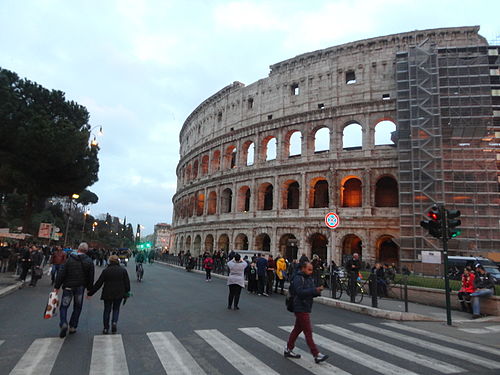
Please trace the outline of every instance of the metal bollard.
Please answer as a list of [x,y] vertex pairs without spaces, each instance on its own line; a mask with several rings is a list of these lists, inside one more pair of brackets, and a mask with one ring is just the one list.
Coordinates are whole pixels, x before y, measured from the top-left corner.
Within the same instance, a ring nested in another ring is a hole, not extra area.
[[350,299],[351,303],[355,303],[356,291],[357,274],[353,272],[351,272],[350,275]]
[[378,284],[377,275],[374,273],[373,272],[370,276],[370,281],[372,288],[372,307],[377,308],[378,308]]
[[408,283],[408,278],[406,275],[404,278],[404,296],[405,308],[405,312],[408,312],[408,287],[407,289]]

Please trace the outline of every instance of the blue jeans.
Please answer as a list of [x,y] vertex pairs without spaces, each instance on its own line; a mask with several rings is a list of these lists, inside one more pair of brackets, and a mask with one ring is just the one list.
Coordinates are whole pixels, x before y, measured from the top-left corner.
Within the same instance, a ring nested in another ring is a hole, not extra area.
[[79,319],[82,309],[84,293],[85,287],[74,287],[72,288],[63,288],[62,299],[60,309],[60,327],[67,323],[67,312],[72,300],[74,301],[73,310],[72,314],[70,319],[69,326],[73,328],[77,328]]
[[54,282],[55,282],[58,272],[61,270],[62,266],[62,264],[54,264],[52,265],[51,274],[51,281]]
[[103,323],[105,329],[109,329],[109,321],[111,310],[113,311],[112,318],[112,323],[115,324],[118,322],[120,307],[120,305],[122,301],[121,297],[120,299],[110,300],[104,300],[104,304]]
[[490,289],[479,289],[475,292],[470,294],[473,299],[473,314],[476,315],[480,315],[480,298],[487,297],[489,297],[493,295],[493,291]]

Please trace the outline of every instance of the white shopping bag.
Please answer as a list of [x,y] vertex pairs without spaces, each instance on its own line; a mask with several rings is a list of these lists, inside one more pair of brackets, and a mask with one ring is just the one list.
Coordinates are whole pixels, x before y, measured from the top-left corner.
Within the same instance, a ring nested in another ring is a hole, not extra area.
[[46,308],[45,309],[44,315],[44,319],[49,319],[57,315],[57,308],[59,304],[59,298],[57,293],[53,292],[49,293],[49,297]]

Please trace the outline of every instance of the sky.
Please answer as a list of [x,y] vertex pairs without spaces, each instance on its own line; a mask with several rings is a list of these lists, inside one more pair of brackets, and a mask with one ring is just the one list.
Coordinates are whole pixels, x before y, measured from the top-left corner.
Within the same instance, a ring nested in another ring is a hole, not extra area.
[[0,66],[49,88],[65,91],[67,98],[86,106],[90,113],[92,126],[103,127],[104,135],[98,138],[101,147],[99,181],[89,188],[99,196],[99,203],[90,208],[93,215],[109,212],[113,215],[144,226],[143,233],[151,233],[155,223],[164,222],[170,223],[172,218],[172,197],[177,189],[175,171],[179,156],[178,134],[186,117],[205,99],[233,81],[249,84],[268,75],[270,65],[303,53],[361,39],[420,29],[443,27],[481,25],[480,33],[490,41],[500,37],[500,1],[437,0],[429,1],[380,0],[316,1],[301,0],[244,1],[200,0],[85,0],[0,0]]

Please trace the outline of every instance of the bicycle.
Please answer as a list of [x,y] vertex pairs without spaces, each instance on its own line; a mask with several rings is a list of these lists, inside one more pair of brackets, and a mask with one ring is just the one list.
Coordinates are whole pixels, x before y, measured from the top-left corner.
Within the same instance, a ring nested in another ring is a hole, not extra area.
[[[346,277],[340,277],[339,272],[335,270],[334,275],[337,287],[335,293],[335,299],[340,299],[345,290],[346,295],[350,296],[351,291],[350,286],[350,280]],[[356,282],[356,286],[355,303],[361,303],[363,299],[365,294],[367,294],[363,283],[358,279]]]
[[138,263],[136,266],[137,281],[140,282],[142,282],[143,277],[144,273],[144,271],[142,263]]

